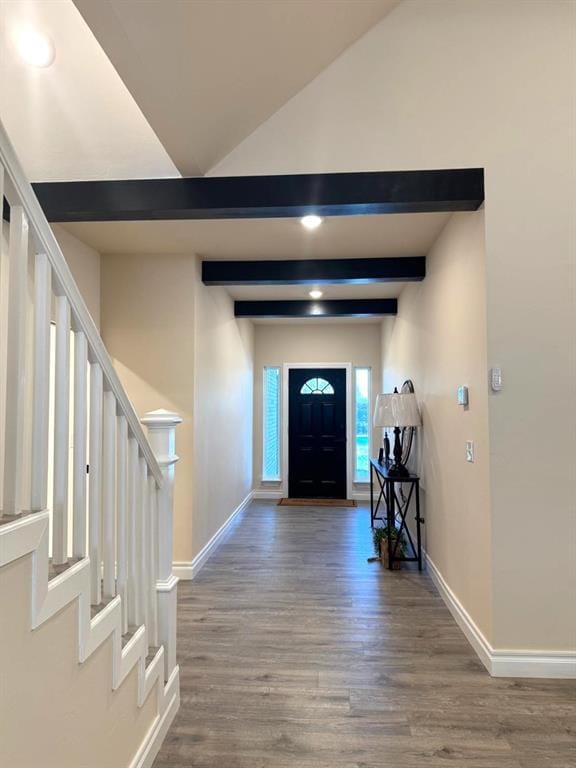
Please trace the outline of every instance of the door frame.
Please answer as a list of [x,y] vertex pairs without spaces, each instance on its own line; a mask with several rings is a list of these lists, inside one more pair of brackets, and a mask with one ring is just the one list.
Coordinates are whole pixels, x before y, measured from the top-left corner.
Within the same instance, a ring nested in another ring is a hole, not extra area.
[[348,500],[353,497],[353,466],[352,433],[352,363],[315,362],[313,363],[284,363],[282,374],[282,455],[281,460],[282,492],[283,496],[288,496],[289,448],[289,369],[306,369],[325,368],[344,369],[346,373],[346,491]]

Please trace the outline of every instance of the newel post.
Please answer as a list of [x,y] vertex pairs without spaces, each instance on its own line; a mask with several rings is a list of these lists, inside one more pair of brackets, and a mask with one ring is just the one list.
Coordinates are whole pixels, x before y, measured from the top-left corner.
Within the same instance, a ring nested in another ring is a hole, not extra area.
[[162,472],[164,481],[163,487],[158,496],[158,571],[156,584],[158,601],[158,631],[160,644],[164,647],[165,661],[165,678],[166,682],[176,667],[176,634],[177,588],[178,579],[172,574],[173,546],[173,500],[174,466],[179,458],[175,451],[175,428],[183,421],[178,414],[161,409],[147,413],[141,421],[147,428],[149,441]]

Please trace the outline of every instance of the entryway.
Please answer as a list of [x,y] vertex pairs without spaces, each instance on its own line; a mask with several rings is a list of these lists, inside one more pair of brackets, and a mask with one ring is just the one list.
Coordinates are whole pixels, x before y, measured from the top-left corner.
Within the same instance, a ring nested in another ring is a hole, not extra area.
[[346,368],[320,368],[289,369],[289,421],[288,438],[289,446],[288,489],[290,498],[345,498],[347,493],[347,447],[346,443],[347,427],[346,421],[347,409]]

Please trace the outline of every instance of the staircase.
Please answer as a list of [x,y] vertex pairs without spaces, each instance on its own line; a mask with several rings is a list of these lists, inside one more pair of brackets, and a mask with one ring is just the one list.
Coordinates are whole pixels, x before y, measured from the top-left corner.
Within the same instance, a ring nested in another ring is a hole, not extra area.
[[112,643],[109,689],[117,691],[134,668],[137,672],[137,707],[143,707],[154,689],[157,693],[154,717],[144,739],[131,760],[102,768],[138,768],[151,765],[162,738],[179,706],[179,671],[176,662],[176,579],[172,575],[172,488],[176,456],[173,449],[178,415],[160,410],[144,417],[148,439],[124,390],[54,236],[21,167],[4,128],[0,122],[0,203],[4,200],[0,249],[0,571],[26,555],[31,559],[30,632],[38,630],[71,603],[77,601],[77,662],[83,664],[107,641]]

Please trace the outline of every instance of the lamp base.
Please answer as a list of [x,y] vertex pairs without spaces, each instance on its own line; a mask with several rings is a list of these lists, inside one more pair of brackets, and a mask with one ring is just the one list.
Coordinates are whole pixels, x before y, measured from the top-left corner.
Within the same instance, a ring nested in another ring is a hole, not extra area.
[[409,472],[405,465],[394,462],[391,466],[388,467],[387,473],[389,477],[398,478],[407,477],[409,476]]

